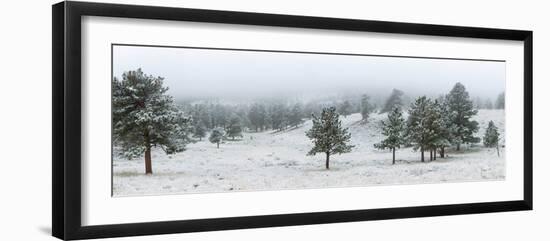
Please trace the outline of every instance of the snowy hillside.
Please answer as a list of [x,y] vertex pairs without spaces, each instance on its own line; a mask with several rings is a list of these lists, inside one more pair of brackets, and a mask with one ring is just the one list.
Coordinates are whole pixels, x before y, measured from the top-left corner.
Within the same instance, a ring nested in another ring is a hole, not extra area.
[[[367,124],[361,124],[361,114],[356,113],[342,119],[343,125],[350,130],[354,147],[351,153],[331,156],[331,170],[324,170],[324,155],[306,156],[312,145],[304,133],[311,128],[311,120],[296,128],[280,132],[267,131],[258,133],[243,132],[243,140],[231,141],[227,140],[220,144],[219,149],[207,140],[189,144],[186,151],[173,155],[167,155],[159,150],[154,150],[152,154],[153,175],[144,175],[144,163],[143,158],[128,160],[116,156],[113,161],[113,195],[120,196],[148,194],[187,193],[289,189],[338,187],[375,185],[453,182],[491,180],[497,180],[505,178],[505,149],[501,148],[501,156],[497,157],[496,150],[483,147],[479,144],[465,148],[459,152],[449,149],[447,158],[439,158],[435,161],[420,162],[420,153],[409,148],[396,150],[396,165],[391,164],[391,152],[376,149],[372,146],[382,139],[380,121],[386,118],[386,114],[372,114]],[[492,119],[504,137],[504,110],[481,110],[474,118],[481,125],[477,136],[482,137],[488,122]]]

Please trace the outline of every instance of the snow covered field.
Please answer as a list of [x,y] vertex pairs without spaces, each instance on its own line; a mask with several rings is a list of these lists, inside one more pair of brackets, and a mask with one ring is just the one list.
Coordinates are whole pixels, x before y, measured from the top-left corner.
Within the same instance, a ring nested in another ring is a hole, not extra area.
[[[351,153],[331,156],[329,171],[324,168],[324,155],[306,156],[313,144],[304,134],[311,126],[311,120],[299,127],[276,133],[269,131],[257,133],[243,133],[243,140],[226,141],[220,145],[219,149],[205,138],[201,141],[187,145],[187,151],[173,155],[166,155],[160,150],[154,150],[152,155],[153,175],[144,175],[144,158],[128,160],[115,156],[113,162],[113,195],[120,196],[239,191],[290,189],[339,187],[355,186],[452,182],[494,180],[501,180],[505,178],[505,151],[503,147],[498,158],[495,148],[484,148],[479,144],[464,148],[458,153],[450,148],[446,149],[447,158],[440,158],[430,163],[428,151],[425,155],[428,159],[425,163],[420,162],[420,153],[408,148],[396,150],[396,165],[391,164],[391,151],[374,149],[373,144],[382,140],[380,121],[386,119],[386,114],[371,114],[368,124],[360,124],[361,115],[357,113],[342,119],[343,125],[350,130],[354,147]],[[477,136],[482,137],[488,122],[493,119],[503,138],[504,134],[504,110],[481,110],[474,118],[481,125]]]

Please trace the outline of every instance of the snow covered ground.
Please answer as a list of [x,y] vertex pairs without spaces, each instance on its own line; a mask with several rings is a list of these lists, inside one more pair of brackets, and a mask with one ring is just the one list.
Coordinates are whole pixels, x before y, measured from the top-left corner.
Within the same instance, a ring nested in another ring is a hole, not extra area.
[[[367,124],[360,124],[361,114],[354,114],[342,119],[344,126],[349,128],[352,135],[353,152],[344,154],[331,156],[329,171],[324,168],[324,155],[305,156],[312,146],[311,142],[305,135],[305,131],[311,128],[311,120],[297,128],[277,133],[270,131],[258,133],[243,133],[244,139],[237,141],[224,141],[217,150],[216,145],[204,140],[190,144],[185,152],[174,155],[167,155],[159,150],[154,150],[152,155],[153,175],[144,175],[144,158],[128,160],[117,157],[113,159],[113,196],[151,195],[166,194],[240,191],[290,189],[317,188],[378,185],[431,183],[494,180],[501,180],[505,178],[505,149],[501,148],[501,156],[497,157],[496,149],[485,148],[480,145],[465,147],[459,152],[449,149],[447,158],[440,158],[430,163],[428,151],[425,155],[428,159],[425,163],[420,162],[420,153],[408,148],[396,150],[396,165],[391,164],[391,151],[374,149],[373,144],[382,140],[380,121],[386,119],[386,114],[372,114]],[[481,125],[477,136],[482,137],[488,122],[492,119],[504,137],[504,110],[480,110],[475,118]]]

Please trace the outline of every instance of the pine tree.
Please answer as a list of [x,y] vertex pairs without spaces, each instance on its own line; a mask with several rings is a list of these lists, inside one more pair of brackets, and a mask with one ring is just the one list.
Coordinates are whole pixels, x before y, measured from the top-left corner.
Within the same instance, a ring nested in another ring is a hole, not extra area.
[[394,110],[388,114],[388,121],[382,121],[382,134],[387,137],[379,143],[374,145],[377,149],[388,149],[392,150],[392,164],[395,164],[395,150],[405,144],[405,139],[404,135],[405,127],[405,121],[401,111],[398,107],[394,107]]
[[259,130],[263,130],[266,124],[266,111],[264,106],[260,104],[256,103],[251,106],[251,107],[248,114],[248,117],[256,132]]
[[351,103],[347,100],[346,99],[340,106],[338,110],[338,113],[343,116],[346,117],[351,114],[352,110],[352,108]]
[[402,100],[404,93],[403,91],[397,89],[393,89],[392,92],[386,102],[380,113],[384,113],[392,111],[395,108],[393,107],[397,107],[401,109],[403,106],[403,100]]
[[286,110],[286,106],[283,104],[275,104],[271,109],[270,118],[272,127],[274,130],[278,130],[280,131],[285,129],[288,123],[285,121],[287,120],[286,115],[287,115]]
[[213,127],[220,127],[225,128],[228,122],[228,111],[224,106],[220,104],[216,104],[212,109],[213,113],[212,115],[213,119],[212,124],[213,122]]
[[469,95],[464,86],[460,83],[456,83],[452,90],[447,94],[446,101],[450,123],[450,135],[452,139],[452,143],[456,145],[456,150],[460,150],[460,145],[463,143],[476,143],[480,141],[479,138],[474,137],[473,134],[477,132],[479,128],[477,122],[470,120],[473,116],[477,114],[477,110],[473,110],[473,102],[469,99]]
[[431,124],[429,120],[430,110],[432,104],[430,99],[425,96],[417,98],[415,102],[411,104],[409,111],[409,116],[407,120],[407,125],[406,134],[408,142],[412,145],[414,150],[420,150],[421,154],[421,161],[424,162],[424,151],[430,147],[432,135]]
[[496,147],[498,157],[499,155],[500,157],[499,150],[499,139],[500,133],[499,135],[498,129],[494,124],[492,120],[488,123],[488,128],[487,126],[483,140],[483,142],[484,146],[489,147]]
[[303,113],[302,112],[302,108],[300,104],[298,103],[296,103],[293,107],[289,114],[288,119],[288,123],[292,126],[296,127],[302,123],[302,117]]
[[444,110],[443,105],[438,99],[433,101],[429,101],[426,118],[426,125],[429,132],[428,139],[428,146],[430,153],[430,160],[437,160],[437,149],[443,149],[450,144],[448,140],[448,133],[444,116]]
[[350,152],[353,146],[349,144],[351,136],[347,128],[343,128],[340,120],[335,108],[333,106],[328,108],[324,108],[320,116],[312,115],[312,119],[313,125],[311,129],[306,132],[306,136],[312,140],[314,146],[308,153],[308,155],[314,155],[317,153],[325,153],[326,157],[326,169],[329,169],[329,163],[330,155]]
[[370,103],[370,98],[368,95],[364,94],[361,98],[360,112],[361,112],[363,122],[366,122],[369,116],[373,109],[373,107]]
[[450,134],[450,129],[451,123],[448,114],[447,105],[443,96],[434,101],[434,105],[433,106],[436,113],[439,117],[439,122],[438,133],[437,137],[434,141],[434,145],[436,150],[434,152],[434,160],[435,158],[438,149],[441,158],[445,158],[445,148],[451,146],[450,139],[451,139]]
[[187,117],[174,105],[172,97],[166,94],[168,88],[163,86],[163,78],[144,74],[140,68],[136,70],[124,72],[120,81],[115,77],[112,82],[112,111],[114,142],[120,145],[125,156],[129,158],[137,157],[143,155],[145,159],[145,174],[152,174],[151,148],[155,147],[159,147],[168,154],[185,151],[185,147],[190,141],[188,136],[190,131],[190,118]]
[[202,141],[202,137],[203,139],[206,135],[206,131],[204,125],[200,124],[196,124],[194,128],[193,135],[194,138],[199,138],[199,141]]
[[209,140],[212,144],[213,143],[217,144],[217,148],[219,148],[219,145],[223,138],[223,136],[225,135],[224,130],[218,127],[218,128],[213,129],[211,133],[210,132]]
[[500,93],[497,97],[496,101],[495,102],[495,108],[498,109],[504,109],[505,107],[505,95],[503,91],[502,93]]
[[227,136],[231,137],[234,141],[235,137],[242,137],[242,133],[241,120],[237,115],[233,115],[230,120],[229,124],[227,128]]

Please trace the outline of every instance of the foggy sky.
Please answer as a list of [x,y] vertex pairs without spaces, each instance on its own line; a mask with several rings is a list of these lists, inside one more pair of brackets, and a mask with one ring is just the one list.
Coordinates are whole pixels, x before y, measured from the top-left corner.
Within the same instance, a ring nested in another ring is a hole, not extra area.
[[402,89],[408,96],[425,95],[438,95],[447,93],[457,81],[464,84],[471,97],[494,98],[505,89],[505,62],[425,59],[410,58],[307,54],[195,49],[151,47],[113,46],[113,76],[120,78],[123,72],[140,68],[147,74],[165,77],[164,84],[170,88],[168,92],[178,100],[193,98],[212,98],[225,99],[312,96],[335,94],[351,94],[388,95],[392,88]]

